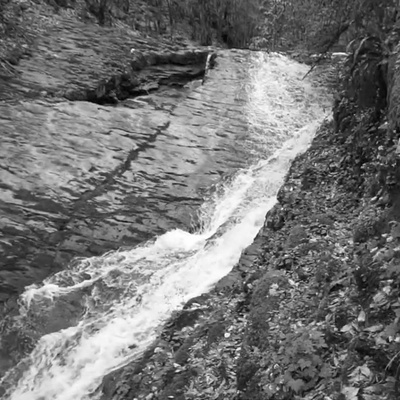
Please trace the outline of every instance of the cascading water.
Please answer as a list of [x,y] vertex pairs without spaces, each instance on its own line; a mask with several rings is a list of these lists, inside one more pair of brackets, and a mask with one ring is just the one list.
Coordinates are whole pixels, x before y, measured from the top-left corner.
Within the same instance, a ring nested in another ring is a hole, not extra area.
[[[234,171],[217,185],[199,210],[200,228],[192,233],[176,229],[130,250],[111,252],[100,257],[76,260],[69,268],[46,279],[42,284],[28,287],[20,299],[20,314],[13,323],[23,326],[29,321],[41,335],[32,351],[2,378],[1,385],[5,391],[4,400],[87,400],[106,374],[140,355],[156,336],[158,327],[177,309],[191,298],[207,291],[235,265],[244,249],[250,244],[261,227],[266,213],[275,202],[275,197],[294,156],[307,148],[329,105],[328,95],[324,91],[301,79],[307,71],[306,67],[277,54],[270,54],[237,52],[247,61],[242,65],[249,68],[244,95],[234,100],[242,104],[242,113],[236,117],[247,126],[246,150],[249,161],[247,167]],[[204,85],[213,85],[215,77],[211,73]],[[62,326],[54,326],[54,318],[62,322]]]

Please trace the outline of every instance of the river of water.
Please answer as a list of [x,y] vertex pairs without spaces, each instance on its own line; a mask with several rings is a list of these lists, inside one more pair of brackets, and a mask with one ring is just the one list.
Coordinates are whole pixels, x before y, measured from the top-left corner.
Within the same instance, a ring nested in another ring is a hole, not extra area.
[[[293,158],[308,147],[318,126],[327,115],[330,103],[329,92],[312,82],[312,78],[302,79],[309,68],[281,55],[241,51],[223,51],[218,55],[216,68],[209,71],[203,84],[193,83],[177,101],[154,95],[128,101],[103,112],[124,114],[128,120],[141,117],[136,126],[158,126],[157,134],[142,144],[137,144],[138,151],[129,163],[119,170],[114,166],[113,184],[102,191],[94,189],[92,197],[88,196],[91,206],[98,213],[104,215],[131,217],[130,224],[135,224],[136,240],[139,244],[93,257],[75,259],[69,266],[37,283],[27,286],[19,298],[19,312],[3,322],[2,332],[22,331],[30,345],[21,350],[16,362],[10,362],[0,382],[6,400],[87,400],[96,389],[105,375],[140,355],[156,336],[158,327],[188,300],[207,291],[235,265],[244,249],[250,244],[261,227],[266,213],[276,201],[275,197]],[[78,164],[69,165],[62,175],[64,182],[47,182],[59,196],[67,195],[66,201],[74,201],[73,192],[94,179],[91,175],[100,172],[85,166],[84,147]],[[124,141],[114,141],[115,152],[121,152],[128,144],[129,134],[125,134]],[[62,166],[53,160],[47,160],[57,173]],[[89,171],[85,178],[75,179],[83,170]],[[40,172],[32,160],[31,174]],[[91,110],[92,105],[83,103],[80,109]],[[74,129],[78,129],[79,115],[74,117]],[[92,145],[100,152],[103,144],[96,142]],[[79,105],[74,104],[74,112],[79,114]],[[14,185],[22,184],[18,179],[14,177]],[[80,224],[79,216],[73,223]],[[124,130],[131,130],[133,123]]]

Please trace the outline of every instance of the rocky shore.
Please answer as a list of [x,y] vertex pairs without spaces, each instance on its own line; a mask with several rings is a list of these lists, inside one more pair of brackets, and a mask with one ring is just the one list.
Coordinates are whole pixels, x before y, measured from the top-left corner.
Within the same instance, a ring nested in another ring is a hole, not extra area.
[[[189,301],[181,311],[176,313],[162,329],[156,342],[136,361],[112,373],[103,380],[101,400],[144,399],[231,399],[250,400],[325,399],[350,400],[396,399],[399,394],[400,349],[399,320],[400,315],[398,265],[400,254],[400,217],[397,206],[397,183],[394,178],[397,162],[393,159],[396,146],[389,133],[386,117],[357,119],[354,106],[345,96],[336,101],[333,121],[326,121],[320,128],[309,150],[296,158],[278,195],[278,202],[267,214],[263,228],[229,275],[222,279],[211,292]],[[397,95],[395,78],[392,82],[391,99]],[[388,126],[394,126],[396,112],[392,111]],[[393,161],[388,167],[388,157]]]

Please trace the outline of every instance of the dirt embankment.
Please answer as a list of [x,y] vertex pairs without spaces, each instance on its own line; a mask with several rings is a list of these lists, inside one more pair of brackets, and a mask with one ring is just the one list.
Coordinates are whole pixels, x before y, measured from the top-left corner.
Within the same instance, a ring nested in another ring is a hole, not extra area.
[[239,399],[243,400],[292,399],[394,399],[399,397],[400,345],[400,285],[399,274],[400,240],[398,134],[398,73],[395,69],[397,58],[394,54],[389,92],[389,121],[385,114],[378,118],[367,113],[361,119],[356,107],[346,96],[337,101],[334,110],[334,120],[321,126],[309,150],[296,158],[278,195],[278,203],[267,215],[263,228],[231,273],[219,282],[212,292],[189,302],[182,311],[173,316],[160,334],[159,338],[140,360],[109,375],[103,382],[102,399]]

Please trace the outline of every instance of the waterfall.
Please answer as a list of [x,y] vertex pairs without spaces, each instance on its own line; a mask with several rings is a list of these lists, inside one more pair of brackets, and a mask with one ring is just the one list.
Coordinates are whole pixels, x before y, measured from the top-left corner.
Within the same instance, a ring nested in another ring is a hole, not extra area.
[[[329,106],[329,95],[310,80],[301,80],[308,68],[279,54],[267,54],[241,51],[231,52],[225,51],[222,57],[232,57],[248,71],[248,81],[236,83],[245,88],[234,100],[241,108],[236,120],[247,126],[245,142],[248,161],[245,167],[232,171],[211,189],[199,211],[199,228],[192,232],[175,229],[131,249],[110,252],[102,256],[76,260],[66,269],[44,280],[41,284],[28,286],[20,298],[20,312],[14,323],[23,326],[29,322],[42,332],[32,351],[3,377],[1,383],[6,392],[3,398],[7,400],[88,400],[106,374],[138,357],[155,338],[159,327],[173,311],[179,309],[186,301],[207,291],[237,263],[243,250],[250,245],[263,224],[266,212],[275,204],[277,192],[294,157],[307,149],[319,124],[326,117],[324,109]],[[207,87],[218,86],[222,92],[231,82],[219,78],[224,65],[222,61],[209,74],[204,84],[194,90],[193,96],[201,99]],[[53,329],[54,320],[59,320],[60,329]],[[230,105],[219,104],[215,107],[223,110]]]

